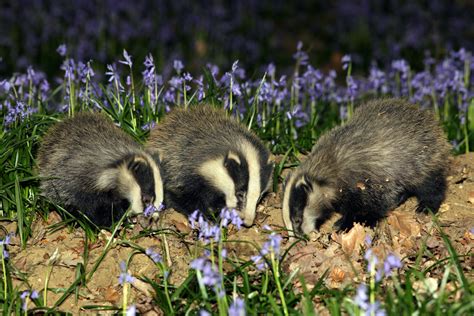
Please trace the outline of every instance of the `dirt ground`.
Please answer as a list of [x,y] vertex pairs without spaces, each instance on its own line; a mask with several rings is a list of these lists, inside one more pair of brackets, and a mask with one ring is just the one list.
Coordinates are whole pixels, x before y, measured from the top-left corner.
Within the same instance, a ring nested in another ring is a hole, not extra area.
[[[416,200],[411,199],[394,211],[373,230],[357,225],[348,233],[338,234],[330,230],[334,219],[323,226],[320,232],[311,234],[310,241],[297,243],[290,251],[282,267],[287,271],[298,269],[305,277],[310,287],[327,270],[325,282],[328,287],[339,288],[351,282],[364,281],[361,272],[365,267],[361,247],[367,233],[373,237],[372,249],[379,258],[383,258],[389,253],[394,253],[401,257],[405,267],[413,267],[421,246],[427,248],[420,261],[421,269],[428,267],[438,259],[450,255],[431,216],[415,214]],[[25,250],[20,248],[18,237],[12,238],[12,244],[9,248],[12,264],[17,270],[15,284],[19,289],[27,289],[26,283],[20,279],[21,273],[25,276],[32,289],[42,289],[56,251],[58,255],[51,271],[49,288],[67,288],[74,282],[77,263],[84,263],[84,234],[82,230],[66,228],[53,232],[47,227],[61,220],[54,212],[46,222],[40,219],[34,222],[32,235]],[[468,154],[453,158],[447,197],[438,214],[440,226],[449,237],[459,255],[472,254],[474,241],[474,154]],[[162,253],[169,248],[170,284],[179,285],[187,275],[190,261],[201,253],[185,217],[173,211],[165,211],[160,218],[160,226],[170,228],[180,234],[159,234],[137,237],[142,230],[142,225],[136,224],[134,228],[121,233],[117,239],[128,239],[144,248],[153,247]],[[61,310],[77,314],[86,312],[81,310],[81,306],[92,305],[120,305],[122,291],[117,279],[120,273],[119,262],[126,259],[133,249],[129,246],[118,243],[112,247],[86,286],[81,287],[79,299],[76,303],[73,294],[60,306]],[[257,253],[257,249],[251,243],[260,244],[266,240],[266,234],[262,233],[263,225],[268,225],[276,229],[282,226],[280,191],[267,196],[259,207],[256,223],[252,228],[230,229],[228,240],[244,240],[250,243],[227,243],[228,256],[245,259]],[[138,281],[133,284],[130,301],[136,304],[141,312],[151,315],[161,314],[156,307],[152,306],[148,286]],[[153,279],[158,271],[153,262],[141,254],[134,257],[129,268],[133,276],[147,276]],[[88,272],[102,254],[110,234],[105,233],[93,244],[89,244],[89,258],[85,267]],[[470,280],[474,280],[474,257],[462,260],[463,270]],[[429,270],[427,277],[439,280],[444,270],[444,266]],[[52,305],[62,294],[49,291],[48,296],[48,306]],[[15,223],[0,223],[9,231],[16,231]],[[284,246],[290,245],[286,237]]]

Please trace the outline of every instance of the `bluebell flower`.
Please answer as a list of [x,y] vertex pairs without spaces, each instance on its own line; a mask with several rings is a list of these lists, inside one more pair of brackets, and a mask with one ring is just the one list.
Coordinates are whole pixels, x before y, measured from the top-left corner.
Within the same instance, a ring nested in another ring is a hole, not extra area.
[[75,76],[76,66],[75,61],[72,59],[65,59],[62,64],[60,68],[60,69],[64,71],[64,76],[68,81],[72,81],[75,80]]
[[370,247],[372,244],[372,240],[373,242],[372,236],[368,234],[366,234],[364,241],[366,245]]
[[193,78],[189,72],[185,72],[183,75],[183,79],[186,81],[192,81]]
[[32,291],[26,290],[20,294],[20,298],[22,302],[22,310],[25,311],[27,310],[27,300],[28,296],[30,299],[38,299],[39,297],[39,295],[37,291],[35,290]]
[[[268,267],[265,260],[265,256],[269,254],[273,254],[278,261],[280,255],[282,236],[274,232],[269,235],[268,241],[266,241],[263,245],[258,255],[251,256],[251,259],[259,270],[263,270]],[[271,230],[268,226],[267,229]]]
[[204,310],[200,310],[199,312],[199,316],[211,316],[211,315],[208,311]]
[[303,44],[300,40],[297,44],[297,51],[294,55],[293,53],[293,58],[301,65],[306,65],[308,62],[309,58],[306,52],[302,51]]
[[258,255],[251,256],[251,259],[257,268],[257,269],[261,271],[265,270],[268,266],[263,255],[260,254]]
[[348,76],[346,79],[347,87],[347,93],[349,97],[351,100],[352,101],[357,97],[358,87],[358,86],[353,77],[352,76]]
[[127,51],[124,48],[123,53],[124,60],[119,60],[119,63],[129,66],[131,69],[132,65],[131,55],[129,55]]
[[188,218],[188,220],[190,223],[192,229],[196,229],[196,223],[198,222],[198,218],[200,214],[200,212],[199,210],[195,210],[195,211],[191,213],[191,214]]
[[219,68],[218,66],[214,64],[208,63],[206,66],[209,70],[214,79],[215,79],[215,78],[219,73]]
[[126,283],[133,283],[135,280],[135,278],[128,273],[125,261],[121,261],[120,264],[120,268],[121,272],[119,278],[119,282],[122,286],[123,285]]
[[178,74],[180,74],[182,69],[184,68],[184,66],[181,60],[174,60],[173,63],[173,67]]
[[152,248],[147,248],[146,251],[146,255],[147,255],[152,259],[154,263],[161,263],[162,261],[162,257],[159,253],[155,252]]
[[[152,215],[152,214],[156,212],[160,212],[164,210],[165,208],[165,204],[161,202],[158,208],[156,207],[152,204],[148,204],[145,209],[144,212],[144,216],[148,217]],[[153,121],[152,123],[154,123]]]
[[60,44],[56,50],[58,54],[62,57],[64,57],[66,55],[67,51],[67,46],[64,44]]
[[344,55],[341,60],[343,66],[342,66],[344,70],[347,70],[350,63],[352,62],[351,57],[350,55]]
[[372,249],[369,248],[364,255],[364,258],[367,262],[367,271],[369,272],[375,270],[375,266],[377,265],[378,261],[378,260],[377,256],[373,253]]
[[270,77],[274,77],[275,76],[275,72],[276,68],[274,64],[272,63],[270,63],[267,67],[266,71],[267,73]]
[[368,289],[366,285],[364,284],[360,284],[357,289],[356,291],[356,295],[354,298],[354,303],[360,308],[364,310],[366,310],[367,309],[369,304]]
[[191,262],[190,267],[201,272],[202,274],[202,281],[204,285],[211,286],[220,286],[222,281],[222,277],[219,273],[217,267],[213,264],[212,264],[210,260],[206,258],[201,257],[196,259]]
[[39,297],[39,293],[35,290],[33,290],[30,295],[30,298],[33,299],[38,299]]
[[132,305],[128,307],[126,312],[126,316],[135,316],[136,314],[136,306],[134,305]]
[[246,315],[245,304],[244,300],[238,297],[237,296],[229,307],[228,311],[228,315],[231,316],[244,316]]
[[389,254],[385,260],[384,263],[384,271],[386,276],[390,276],[393,270],[402,268],[402,263],[400,259],[396,256],[393,254]]
[[239,229],[242,227],[243,221],[239,215],[239,213],[234,209],[223,208],[220,213],[221,223],[222,227],[227,227],[230,223],[237,227]]

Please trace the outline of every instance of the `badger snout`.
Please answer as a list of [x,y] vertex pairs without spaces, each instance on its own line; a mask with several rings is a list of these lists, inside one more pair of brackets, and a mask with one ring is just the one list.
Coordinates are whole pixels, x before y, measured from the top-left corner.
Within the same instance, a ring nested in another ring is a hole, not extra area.
[[298,218],[293,218],[291,219],[292,225],[293,230],[296,235],[303,235],[303,231],[302,226],[303,222],[302,218],[296,217]]

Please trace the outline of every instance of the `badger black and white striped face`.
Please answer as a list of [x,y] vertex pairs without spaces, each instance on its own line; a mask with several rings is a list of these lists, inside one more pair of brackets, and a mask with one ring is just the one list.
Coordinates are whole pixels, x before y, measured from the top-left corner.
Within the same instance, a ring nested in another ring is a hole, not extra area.
[[115,190],[121,196],[130,202],[131,214],[138,214],[143,213],[146,207],[152,204],[158,209],[163,201],[163,185],[160,172],[156,163],[151,157],[146,154],[135,154],[125,158],[104,171],[100,175],[96,185],[97,189],[104,191],[111,190]]
[[270,186],[273,167],[273,163],[269,162],[267,155],[263,155],[257,151],[255,147],[245,141],[240,144],[235,151],[229,151],[224,157],[220,157],[207,161],[201,165],[199,172],[202,177],[224,196],[226,207],[238,210],[245,226],[251,226],[255,218],[257,205],[261,198],[268,190]]
[[317,229],[328,217],[332,212],[331,203],[335,194],[334,190],[323,180],[319,179],[318,180],[312,179],[306,175],[296,174],[289,176],[285,185],[283,204],[282,208],[284,221],[286,228],[293,231],[293,234],[307,234]]

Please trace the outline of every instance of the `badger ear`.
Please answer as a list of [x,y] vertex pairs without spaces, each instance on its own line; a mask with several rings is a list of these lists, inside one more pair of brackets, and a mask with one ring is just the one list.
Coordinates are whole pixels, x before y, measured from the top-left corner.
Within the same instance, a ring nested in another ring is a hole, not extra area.
[[226,156],[224,160],[224,166],[227,167],[232,164],[234,164],[241,165],[241,161],[239,155],[236,153],[232,151],[229,151]]
[[116,188],[120,172],[121,171],[117,168],[108,168],[100,173],[96,182],[96,188],[99,190],[105,191],[110,190]]
[[307,193],[311,192],[313,189],[313,185],[311,181],[308,177],[307,175],[303,175],[296,181],[295,186],[296,188],[300,188],[304,190]]

